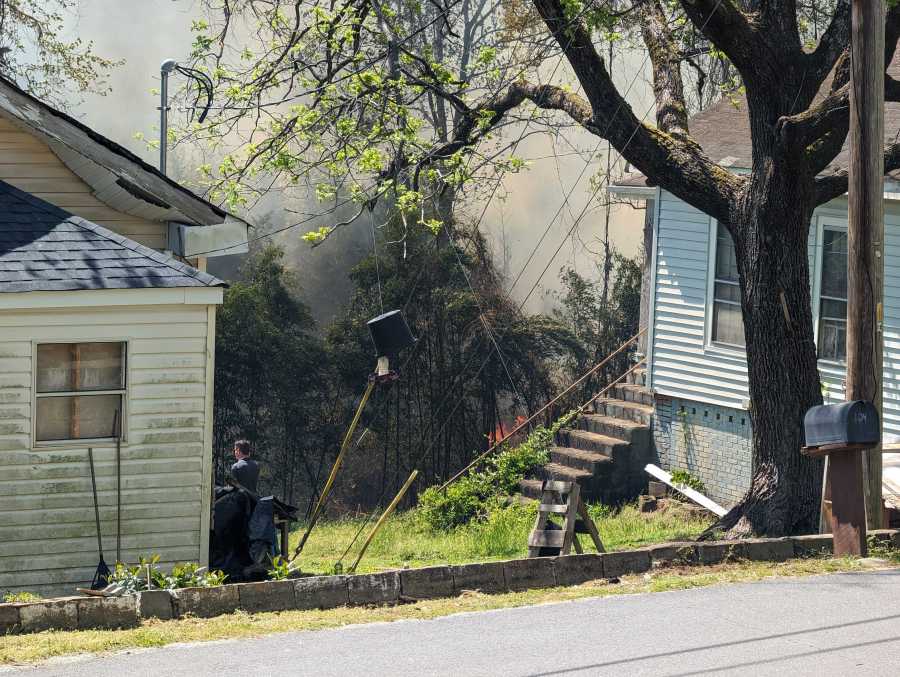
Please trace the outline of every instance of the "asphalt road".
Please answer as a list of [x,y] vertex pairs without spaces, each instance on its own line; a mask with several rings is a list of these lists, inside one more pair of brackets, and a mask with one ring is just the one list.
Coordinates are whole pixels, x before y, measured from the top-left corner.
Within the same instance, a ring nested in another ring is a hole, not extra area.
[[585,600],[532,607],[456,615],[433,620],[361,625],[326,631],[290,633],[248,640],[182,645],[90,658],[67,659],[35,667],[0,671],[4,675],[87,677],[124,676],[173,677],[293,675],[338,676],[508,675],[538,677],[548,675],[816,675],[900,675],[900,570],[788,579],[672,592]]

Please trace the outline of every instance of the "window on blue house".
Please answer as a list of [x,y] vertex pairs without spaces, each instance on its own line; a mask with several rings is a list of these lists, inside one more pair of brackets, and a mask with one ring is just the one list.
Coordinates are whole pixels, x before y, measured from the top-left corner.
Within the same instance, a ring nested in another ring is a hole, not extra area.
[[745,342],[740,301],[740,285],[734,244],[730,234],[720,223],[717,228],[712,317],[712,341],[744,347]]
[[848,246],[846,230],[842,228],[826,227],[823,232],[823,247],[820,292],[819,326],[818,331],[818,351],[820,359],[844,361],[846,357]]

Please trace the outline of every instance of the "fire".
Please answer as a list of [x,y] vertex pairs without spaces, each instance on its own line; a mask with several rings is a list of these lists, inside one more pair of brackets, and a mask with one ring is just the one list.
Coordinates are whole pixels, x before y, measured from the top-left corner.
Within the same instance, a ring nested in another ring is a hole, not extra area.
[[525,416],[517,414],[512,425],[508,427],[508,433],[504,428],[503,422],[501,420],[492,432],[488,434],[488,438],[491,445],[504,441],[510,433],[521,425],[527,420]]

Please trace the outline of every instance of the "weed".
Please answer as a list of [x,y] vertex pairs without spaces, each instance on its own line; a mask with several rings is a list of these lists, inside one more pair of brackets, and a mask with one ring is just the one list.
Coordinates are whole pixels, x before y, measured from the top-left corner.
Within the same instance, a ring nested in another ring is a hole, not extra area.
[[43,599],[41,595],[25,591],[13,593],[11,592],[4,594],[3,599],[3,603],[25,603],[41,601]]

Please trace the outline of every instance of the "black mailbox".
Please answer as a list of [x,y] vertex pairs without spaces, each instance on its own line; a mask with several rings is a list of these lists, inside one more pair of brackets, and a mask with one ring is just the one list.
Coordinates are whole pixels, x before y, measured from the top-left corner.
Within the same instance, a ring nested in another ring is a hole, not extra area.
[[819,447],[827,445],[877,445],[880,440],[880,423],[877,410],[871,402],[858,400],[832,405],[821,405],[810,408],[804,418],[805,440],[807,447]]
[[378,316],[367,322],[376,350],[376,356],[396,357],[403,349],[410,347],[415,344],[416,340],[412,335],[401,311],[393,310]]

